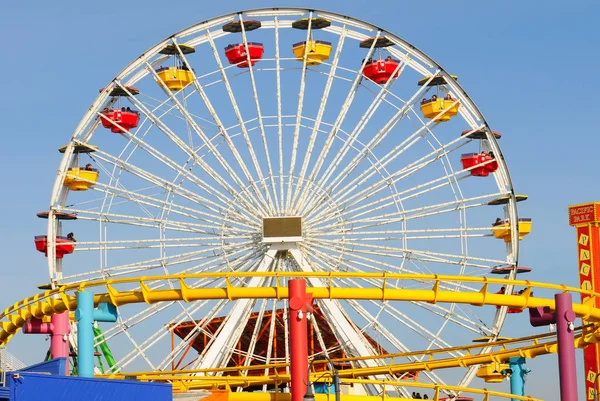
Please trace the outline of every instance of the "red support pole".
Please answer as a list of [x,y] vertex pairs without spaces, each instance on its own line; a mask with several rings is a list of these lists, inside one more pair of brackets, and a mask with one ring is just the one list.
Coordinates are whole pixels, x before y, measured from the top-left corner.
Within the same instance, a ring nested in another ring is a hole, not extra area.
[[302,401],[307,390],[308,380],[308,355],[307,332],[307,314],[312,312],[312,294],[306,294],[306,284],[305,280],[295,279],[288,282],[289,296],[289,324],[290,334],[289,339],[290,343],[291,391],[292,401]]

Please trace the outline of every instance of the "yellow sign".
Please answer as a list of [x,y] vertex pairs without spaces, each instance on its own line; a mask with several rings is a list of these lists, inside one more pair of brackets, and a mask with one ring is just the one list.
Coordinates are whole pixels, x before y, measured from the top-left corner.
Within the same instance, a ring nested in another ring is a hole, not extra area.
[[593,383],[594,382],[596,377],[596,373],[592,370],[589,370],[587,376],[587,380]]
[[581,249],[580,252],[580,258],[578,258],[582,261],[586,260],[590,260],[590,251],[585,249]]
[[587,245],[589,241],[589,236],[585,234],[582,233],[579,238],[579,244],[584,245],[582,246],[587,246]]
[[588,276],[590,271],[591,267],[590,265],[584,262],[581,265],[580,273],[583,275]]
[[592,289],[592,285],[590,281],[588,280],[582,281],[581,288],[585,290],[590,290]]

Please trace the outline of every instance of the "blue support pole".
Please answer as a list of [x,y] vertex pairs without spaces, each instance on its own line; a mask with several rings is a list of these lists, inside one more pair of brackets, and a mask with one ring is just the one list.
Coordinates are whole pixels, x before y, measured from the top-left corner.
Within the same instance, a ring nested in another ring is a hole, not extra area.
[[[510,375],[510,384],[511,394],[515,395],[524,396],[524,391],[525,376],[532,371],[525,366],[526,359],[522,357],[513,357],[508,360],[511,372]],[[513,398],[512,401],[519,401]],[[502,373],[508,373],[507,371]]]
[[77,338],[78,356],[78,375],[81,377],[88,377],[90,378],[94,376],[93,368],[94,364],[93,359],[94,351],[93,344],[94,340],[93,327],[93,320],[94,298],[93,293],[87,292],[77,292],[77,307],[75,316],[78,326]]
[[77,294],[77,307],[75,317],[78,324],[78,373],[80,377],[94,377],[94,340],[93,321],[108,322],[115,322],[118,316],[116,308],[113,304],[103,303],[99,304],[97,309],[94,309],[94,293],[80,291]]

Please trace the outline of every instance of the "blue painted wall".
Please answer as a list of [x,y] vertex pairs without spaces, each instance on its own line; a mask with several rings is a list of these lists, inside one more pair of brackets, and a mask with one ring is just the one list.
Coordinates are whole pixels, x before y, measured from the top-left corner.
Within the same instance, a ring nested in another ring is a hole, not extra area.
[[45,373],[56,375],[60,375],[64,376],[65,374],[67,361],[66,358],[56,358],[51,360],[42,362],[34,365],[29,366],[20,370],[20,372]]
[[[74,377],[70,376],[61,376],[24,372],[18,372],[7,376],[7,380],[10,391],[10,401],[78,401],[82,400],[89,401],[130,401],[134,400],[155,401],[172,401],[172,389],[170,384],[146,383],[132,381]],[[19,377],[15,377],[17,373]]]

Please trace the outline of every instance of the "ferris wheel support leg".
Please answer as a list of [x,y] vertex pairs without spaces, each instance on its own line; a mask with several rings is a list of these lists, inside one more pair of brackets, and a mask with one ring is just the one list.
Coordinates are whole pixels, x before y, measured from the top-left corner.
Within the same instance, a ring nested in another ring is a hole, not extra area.
[[309,315],[312,311],[312,294],[306,294],[306,282],[301,279],[294,279],[288,281],[289,295],[289,322],[290,334],[289,339],[291,352],[290,357],[291,379],[291,393],[292,401],[302,401],[307,391],[308,383],[308,344],[307,337],[308,333],[307,326]]
[[[348,355],[373,356],[376,354],[373,349],[367,346],[367,341],[347,319],[340,305],[333,300],[323,299],[319,303],[325,316],[330,323],[331,328],[334,330],[334,334],[343,349],[345,349]],[[308,273],[313,273],[314,269],[310,266],[300,250],[292,247],[289,251],[302,271]],[[307,279],[311,286],[316,287],[326,287],[321,279],[313,277]],[[378,394],[382,386],[372,385],[368,385],[364,387],[371,393]],[[375,360],[365,360],[359,362],[361,366],[368,367],[378,366]],[[385,377],[376,377],[382,379]]]
[[[241,322],[246,322],[249,318],[256,300],[250,299],[242,299],[237,301],[230,312],[219,333],[202,359],[201,363],[196,367],[197,369],[214,368],[220,366],[221,362],[228,358],[238,341],[245,327]],[[276,243],[270,246],[270,247],[254,272],[266,272],[272,264],[279,249]],[[248,287],[259,287],[263,285],[266,277],[252,277],[247,284]]]

